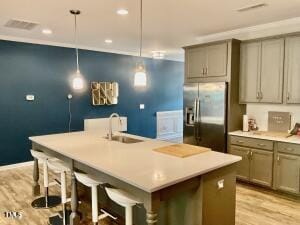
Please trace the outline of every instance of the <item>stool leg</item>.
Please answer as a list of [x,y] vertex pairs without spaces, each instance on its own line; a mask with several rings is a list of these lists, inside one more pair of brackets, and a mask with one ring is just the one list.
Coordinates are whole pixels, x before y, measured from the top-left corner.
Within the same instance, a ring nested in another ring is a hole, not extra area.
[[133,206],[128,206],[126,207],[125,208],[125,225],[132,225],[133,223],[132,207]]
[[48,206],[48,195],[49,197],[48,188],[49,181],[48,174],[48,168],[46,160],[43,164],[44,180],[44,190],[45,190],[44,194],[46,205],[46,209]]
[[66,215],[67,217],[66,212],[66,204],[67,200],[66,191],[66,174],[67,173],[63,172],[61,174],[61,196],[62,204],[63,220],[63,225],[66,225],[66,219],[67,221]]
[[98,224],[98,200],[97,185],[93,185],[91,188],[92,200],[92,216],[93,224],[96,225]]
[[34,163],[33,174],[33,178],[34,182],[32,188],[32,192],[33,196],[37,196],[40,195],[40,191],[39,178],[39,170],[38,159],[34,158]]

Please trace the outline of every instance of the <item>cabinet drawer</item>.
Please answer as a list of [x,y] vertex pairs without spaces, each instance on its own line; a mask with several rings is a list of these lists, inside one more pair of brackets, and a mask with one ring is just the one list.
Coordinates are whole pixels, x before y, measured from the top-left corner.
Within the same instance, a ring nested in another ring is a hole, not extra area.
[[236,145],[253,148],[258,148],[260,149],[271,150],[272,152],[273,148],[273,141],[263,140],[259,139],[249,138],[234,136],[230,136],[230,142],[232,145]]
[[278,145],[278,151],[283,153],[287,153],[291,154],[300,155],[300,145],[296,144],[285,143],[279,142]]

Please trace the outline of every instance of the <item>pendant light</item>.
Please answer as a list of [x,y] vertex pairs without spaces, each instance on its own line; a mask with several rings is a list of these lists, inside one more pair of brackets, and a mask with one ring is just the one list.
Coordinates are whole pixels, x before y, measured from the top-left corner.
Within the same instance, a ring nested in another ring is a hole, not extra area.
[[79,58],[77,42],[77,16],[80,15],[81,12],[78,10],[70,10],[70,12],[73,16],[74,14],[74,29],[75,41],[76,59],[76,63],[77,69],[75,74],[73,75],[72,86],[74,90],[82,90],[84,87],[84,81],[83,77],[80,72],[79,65]]
[[146,73],[145,66],[143,62],[142,55],[143,36],[143,0],[140,0],[140,48],[139,52],[140,62],[136,64],[136,69],[134,77],[134,86],[146,86],[147,82],[147,78]]

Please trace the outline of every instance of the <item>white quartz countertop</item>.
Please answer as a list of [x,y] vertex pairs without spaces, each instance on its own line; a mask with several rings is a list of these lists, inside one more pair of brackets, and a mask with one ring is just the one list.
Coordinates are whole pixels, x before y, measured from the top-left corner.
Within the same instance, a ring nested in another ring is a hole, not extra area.
[[229,135],[231,135],[243,137],[254,138],[268,140],[279,142],[284,142],[289,143],[300,144],[300,136],[294,135],[290,137],[284,138],[286,137],[275,137],[258,134],[256,134],[253,132],[233,131],[235,132],[230,132]]
[[71,133],[59,134],[31,137],[29,139],[34,142],[91,167],[150,193],[220,168],[240,161],[241,157],[211,151],[185,158],[179,158],[153,151],[153,149],[173,144],[172,143],[125,134],[121,134],[123,135],[145,140],[142,142],[131,144],[126,144],[114,141],[109,141],[103,138],[104,135],[87,132],[75,132]]

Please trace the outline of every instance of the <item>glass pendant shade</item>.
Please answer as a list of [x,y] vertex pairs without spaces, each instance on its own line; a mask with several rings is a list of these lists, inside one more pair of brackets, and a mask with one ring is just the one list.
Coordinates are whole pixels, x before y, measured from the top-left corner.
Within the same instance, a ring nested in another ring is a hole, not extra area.
[[80,72],[81,71],[77,71],[74,77],[72,82],[72,86],[74,90],[82,90],[84,86],[84,81],[82,76]]
[[146,86],[147,84],[147,78],[145,69],[143,65],[141,65],[137,67],[134,77],[134,86]]

